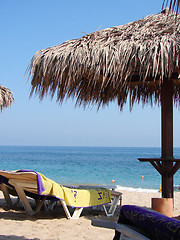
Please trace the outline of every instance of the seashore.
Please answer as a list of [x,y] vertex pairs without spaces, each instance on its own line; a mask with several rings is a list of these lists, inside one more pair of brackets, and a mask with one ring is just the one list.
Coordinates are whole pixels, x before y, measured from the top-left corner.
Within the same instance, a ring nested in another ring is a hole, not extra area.
[[[97,210],[85,209],[83,212],[81,217],[77,220],[67,220],[63,211],[58,207],[52,212],[45,212],[43,211],[36,215],[30,217],[25,214],[23,210],[6,210],[6,204],[1,191],[0,193],[0,224],[1,228],[0,233],[0,240],[12,239],[15,240],[31,240],[29,239],[38,240],[66,240],[64,239],[73,240],[90,240],[94,239],[99,240],[113,239],[114,234],[114,230],[102,228],[91,226],[91,220],[93,218],[117,222],[118,217],[119,213],[119,209],[118,207],[113,217],[105,217],[102,211]],[[132,191],[122,190],[123,195],[122,202],[123,205],[127,204],[140,206],[151,207],[151,198],[161,197],[161,193],[157,192],[152,192]],[[180,217],[180,192],[175,192],[174,197],[174,217]]]

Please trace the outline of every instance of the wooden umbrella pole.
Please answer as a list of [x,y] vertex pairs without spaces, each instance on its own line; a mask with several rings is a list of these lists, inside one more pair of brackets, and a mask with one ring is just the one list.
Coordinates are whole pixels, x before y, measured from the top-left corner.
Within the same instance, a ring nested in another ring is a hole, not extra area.
[[[162,154],[162,158],[164,159],[173,158],[173,84],[171,80],[165,80],[162,85],[161,94],[161,138]],[[165,198],[173,198],[173,175],[170,176],[169,173],[173,166],[173,162],[169,161],[163,161],[162,164],[162,173],[163,171],[162,178],[162,197]]]

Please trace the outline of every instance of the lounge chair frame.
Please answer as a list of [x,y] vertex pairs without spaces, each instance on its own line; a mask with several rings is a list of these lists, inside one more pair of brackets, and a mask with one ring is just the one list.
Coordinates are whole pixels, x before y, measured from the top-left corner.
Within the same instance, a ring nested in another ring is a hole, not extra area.
[[[45,200],[47,200],[47,196],[44,196],[38,195],[36,173],[34,173],[32,179],[28,180],[28,179],[24,180],[17,176],[17,178],[9,179],[8,184],[7,186],[4,182],[1,185],[1,189],[3,193],[4,197],[9,208],[12,208],[13,206],[10,195],[10,190],[14,190],[19,199],[20,199],[27,214],[31,216],[39,212],[44,204]],[[106,204],[102,205],[103,210],[106,216],[112,216],[114,213],[117,207],[119,200],[120,202],[120,207],[122,203],[122,193],[114,191],[111,191],[111,195],[112,201],[109,210],[107,210]],[[83,207],[78,208],[78,207],[75,208],[73,214],[71,215],[67,205],[66,204],[64,200],[60,199],[59,202],[62,206],[68,219],[78,219],[83,211]],[[26,192],[30,192],[35,194],[40,197],[39,198],[36,202],[36,208],[37,209],[33,210],[28,200],[28,198]]]
[[93,219],[92,221],[92,225],[97,227],[101,227],[111,229],[113,229],[121,233],[121,235],[120,240],[139,240],[150,240],[150,239],[143,235],[143,231],[138,228],[133,226],[134,227],[124,224],[122,224],[111,222],[100,220]]
[[127,239],[142,240],[156,239],[161,240],[168,239],[175,240],[179,239],[180,233],[180,221],[174,218],[171,218],[165,215],[148,208],[134,205],[123,205],[120,210],[119,218],[116,224],[111,222],[93,219],[91,224],[94,226],[115,229],[115,235],[113,239],[123,240]]

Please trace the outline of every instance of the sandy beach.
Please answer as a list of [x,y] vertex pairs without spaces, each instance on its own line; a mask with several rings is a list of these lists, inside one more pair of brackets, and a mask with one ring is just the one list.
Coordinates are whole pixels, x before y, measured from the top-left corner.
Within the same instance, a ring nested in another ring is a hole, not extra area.
[[[91,219],[95,218],[105,220],[116,222],[118,217],[119,206],[113,217],[105,217],[102,211],[98,210],[84,209],[81,217],[77,220],[67,220],[65,216],[64,211],[58,206],[53,212],[49,212],[42,211],[38,214],[31,217],[26,215],[22,209],[14,210],[7,210],[6,205],[2,192],[0,192],[0,224],[1,228],[0,233],[0,240],[12,239],[17,240],[29,240],[31,239],[36,240],[40,239],[45,240],[65,239],[72,240],[93,240],[91,239],[101,240],[112,239],[114,235],[114,230],[107,229],[91,226]],[[134,204],[140,206],[151,207],[151,197],[160,197],[160,193],[138,192],[129,192],[123,190],[123,204]],[[175,192],[174,211],[174,216],[180,216],[180,192]]]

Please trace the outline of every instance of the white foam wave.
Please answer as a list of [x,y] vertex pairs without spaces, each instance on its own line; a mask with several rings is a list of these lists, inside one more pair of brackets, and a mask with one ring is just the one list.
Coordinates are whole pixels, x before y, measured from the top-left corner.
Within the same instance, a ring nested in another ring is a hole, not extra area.
[[156,189],[146,189],[140,188],[126,187],[117,185],[116,188],[117,192],[119,189],[119,191],[126,190],[124,191],[137,192],[144,192],[155,193],[160,191]]

